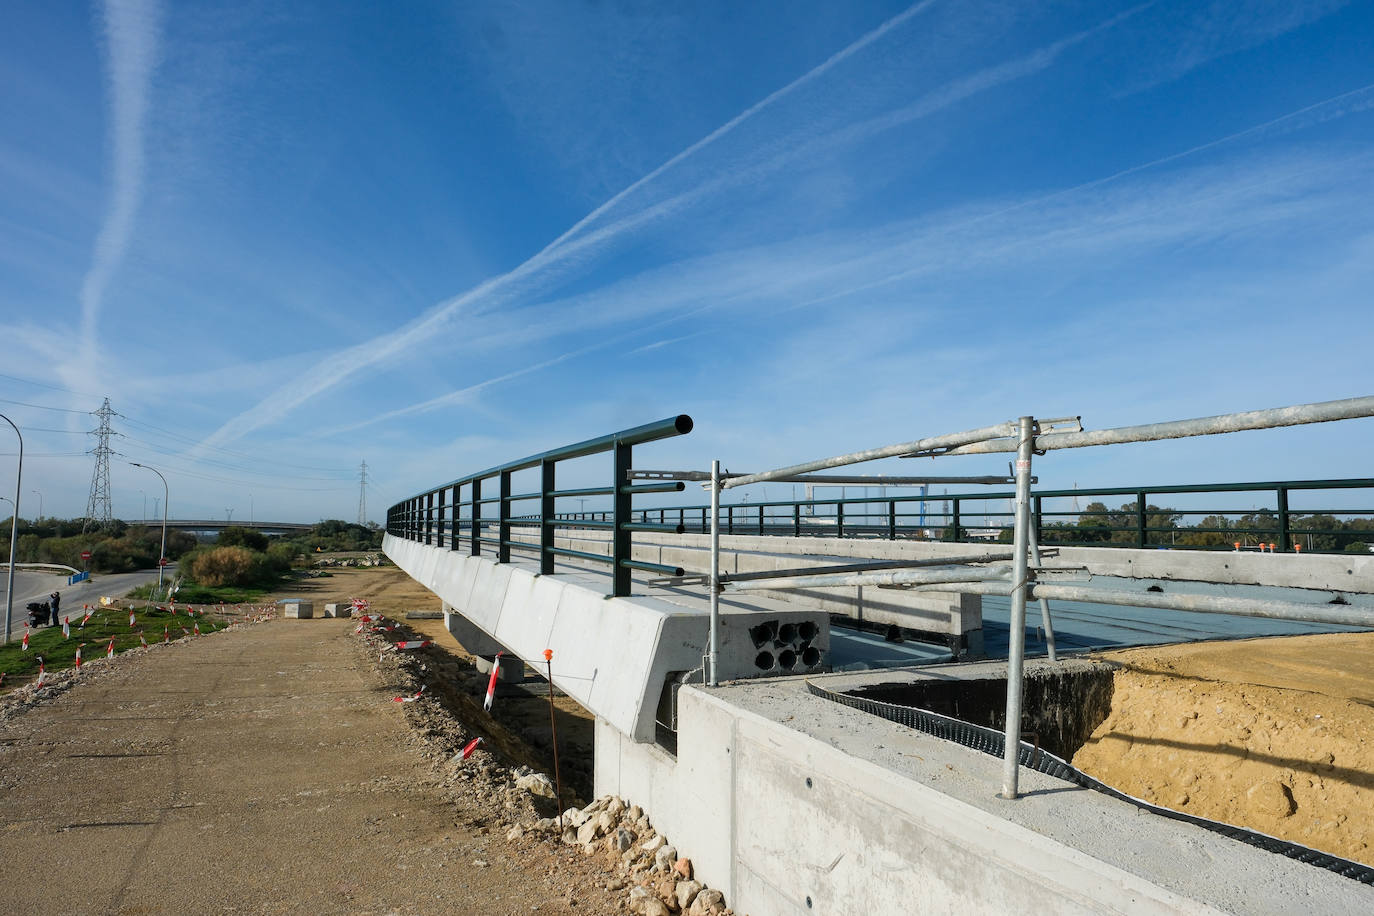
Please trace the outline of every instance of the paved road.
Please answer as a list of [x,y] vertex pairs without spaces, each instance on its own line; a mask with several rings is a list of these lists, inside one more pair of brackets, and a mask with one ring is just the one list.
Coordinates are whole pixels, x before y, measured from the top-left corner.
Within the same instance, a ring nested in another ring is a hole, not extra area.
[[[19,568],[15,572],[14,596],[11,620],[11,638],[21,638],[27,618],[26,604],[35,601],[44,601],[55,590],[61,593],[63,614],[74,613],[84,604],[96,604],[102,595],[121,596],[137,586],[157,580],[157,570],[146,570],[123,574],[101,574],[69,588],[66,584],[66,575]],[[8,569],[0,566],[0,613],[3,613]],[[175,575],[175,567],[168,567],[168,575]],[[3,622],[0,622],[0,637],[3,637]]]

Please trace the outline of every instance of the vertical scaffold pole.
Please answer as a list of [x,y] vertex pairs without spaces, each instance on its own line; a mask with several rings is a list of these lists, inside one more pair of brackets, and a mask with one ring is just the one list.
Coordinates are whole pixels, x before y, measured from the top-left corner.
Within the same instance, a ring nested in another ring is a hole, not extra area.
[[[1039,601],[1049,662],[1057,662],[1056,645],[1051,614],[1047,598],[1039,597]],[[1031,556],[1036,565],[1040,566],[1042,562],[1042,555],[1040,550],[1039,539],[1034,530],[1034,526],[1030,527],[1030,544]]]
[[720,460],[713,460],[711,468],[710,521],[710,541],[711,545],[709,586],[709,604],[710,626],[708,655],[709,677],[709,686],[718,686],[719,610],[719,590],[720,490]]
[[1014,800],[1018,797],[1019,749],[1022,712],[1027,578],[1028,572],[1030,513],[1029,501],[1031,466],[1034,444],[1034,420],[1027,416],[1019,419],[1019,443],[1015,468],[1016,486],[1014,529],[1013,589],[1011,598],[1003,779],[1001,797]]

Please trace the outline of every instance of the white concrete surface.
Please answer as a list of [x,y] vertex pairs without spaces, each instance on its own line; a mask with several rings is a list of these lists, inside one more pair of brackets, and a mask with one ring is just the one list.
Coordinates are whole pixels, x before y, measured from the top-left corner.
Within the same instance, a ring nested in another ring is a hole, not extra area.
[[[561,689],[636,742],[654,741],[656,714],[667,683],[680,683],[692,671],[699,680],[709,626],[704,595],[677,593],[607,598],[608,575],[561,564],[557,575],[543,576],[529,560],[497,565],[492,559],[386,536],[382,548],[398,567],[436,594],[493,642],[543,672],[543,650],[553,649],[553,681]],[[722,602],[721,672],[727,678],[758,675],[758,650],[748,630],[762,620],[783,623],[811,623],[818,633],[811,643],[822,655],[815,668],[823,667],[829,647],[828,618],[823,612],[801,610],[766,599]]]
[[646,808],[655,826],[692,860],[699,879],[723,891],[735,911],[760,916],[815,914],[998,913],[1131,913],[1352,914],[1374,912],[1374,888],[1195,827],[1142,812],[1131,805],[1030,771],[1022,774],[1024,797],[1012,803],[996,797],[1001,760],[808,695],[798,679],[737,683],[714,691],[686,687],[680,692],[677,759],[656,747],[633,744],[603,722],[596,728],[596,793],[614,793]]
[[283,603],[282,608],[282,614],[284,619],[309,619],[313,617],[313,603],[306,601],[292,601]]

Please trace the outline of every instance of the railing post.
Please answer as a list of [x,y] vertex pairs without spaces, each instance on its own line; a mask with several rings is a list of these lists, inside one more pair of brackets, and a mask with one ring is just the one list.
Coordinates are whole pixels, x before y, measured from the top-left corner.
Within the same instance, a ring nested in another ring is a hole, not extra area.
[[1137,493],[1137,546],[1141,548],[1145,547],[1147,543],[1147,536],[1146,525],[1147,521],[1146,510],[1146,493],[1142,491]]
[[[702,508],[702,527],[703,533],[709,531],[710,523],[707,517],[708,508]],[[718,523],[718,515],[716,520]]]
[[836,502],[836,537],[841,539],[844,535],[844,504],[840,502]]
[[765,534],[765,507],[761,504],[759,507],[759,533],[761,536]]
[[727,520],[727,534],[733,535],[733,524],[734,506],[731,505],[726,506]]
[[459,536],[458,515],[458,504],[459,494],[463,488],[455,483],[448,491],[448,548],[455,552],[462,540]]
[[961,525],[960,500],[956,498],[951,501],[951,518],[949,522],[951,534],[949,540],[957,542],[961,540]]
[[799,537],[801,536],[801,508],[800,504],[794,504],[793,509],[793,518],[794,536]]
[[1279,534],[1279,552],[1287,552],[1291,550],[1292,542],[1290,533],[1288,487],[1278,487],[1277,492],[1277,499]]
[[472,481],[472,527],[470,543],[470,556],[481,556],[481,527],[480,523],[481,517],[481,478]]
[[897,540],[896,502],[897,501],[891,499],[888,503],[888,540]]
[[1033,499],[1033,520],[1034,542],[1037,546],[1041,543],[1043,534],[1043,497],[1036,495]]
[[499,507],[498,536],[500,543],[498,547],[498,563],[510,563],[510,551],[509,542],[511,538],[510,513],[511,479],[511,471],[502,471],[499,476],[499,492],[500,500]]
[[434,526],[433,524],[434,504],[434,492],[429,492],[425,498],[425,534],[424,543],[428,545],[433,543]]
[[540,503],[540,573],[545,575],[554,573],[555,559],[552,549],[555,545],[556,528],[550,523],[554,520],[556,498],[550,495],[555,489],[555,461],[546,459],[540,462],[541,476]]
[[623,444],[615,444],[613,452],[613,500],[614,520],[612,553],[613,573],[613,596],[626,597],[632,593],[631,570],[624,564],[632,558],[632,533],[626,526],[631,522],[632,506],[632,495],[629,491],[629,474],[632,468],[632,446]]

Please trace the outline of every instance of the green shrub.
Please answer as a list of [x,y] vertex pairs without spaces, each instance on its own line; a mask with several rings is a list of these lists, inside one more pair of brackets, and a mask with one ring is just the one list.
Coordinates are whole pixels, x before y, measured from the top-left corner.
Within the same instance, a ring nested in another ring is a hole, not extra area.
[[196,552],[189,564],[189,576],[199,584],[211,587],[228,586],[244,586],[254,583],[262,572],[258,558],[264,556],[242,547],[217,547],[201,552]]

